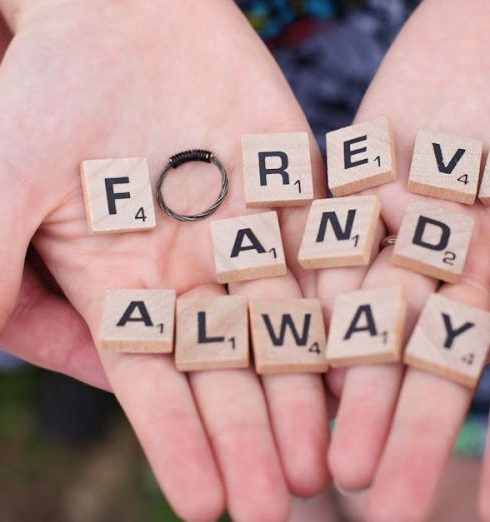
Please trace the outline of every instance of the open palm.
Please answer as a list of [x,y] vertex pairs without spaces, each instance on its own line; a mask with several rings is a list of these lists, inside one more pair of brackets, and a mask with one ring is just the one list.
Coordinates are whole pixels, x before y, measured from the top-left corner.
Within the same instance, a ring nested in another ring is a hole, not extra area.
[[[403,369],[402,365],[364,365],[348,369],[344,375],[332,371],[329,377],[332,385],[342,390],[341,402],[329,455],[330,468],[336,482],[346,490],[370,489],[369,520],[414,522],[427,519],[435,498],[436,490],[471,399],[471,391],[459,385],[413,368]],[[364,121],[384,113],[390,118],[395,130],[400,181],[374,190],[382,201],[382,216],[389,234],[397,234],[407,201],[419,197],[407,192],[406,185],[416,133],[421,129],[431,129],[480,139],[488,149],[488,123],[480,116],[490,111],[490,100],[483,86],[488,83],[490,67],[487,52],[489,41],[485,21],[490,14],[488,2],[477,1],[463,7],[459,1],[428,0],[420,7],[403,30],[386,57],[361,106],[357,119]],[[439,201],[447,210],[467,213],[475,219],[475,228],[462,279],[459,284],[438,286],[437,281],[389,264],[392,247],[384,249],[369,268],[322,272],[318,277],[319,294],[329,315],[331,308],[331,297],[348,286],[360,284],[366,288],[397,284],[404,287],[408,301],[408,312],[406,332],[409,336],[428,295],[436,290],[449,298],[486,310],[490,309],[490,211],[479,203],[469,206]],[[485,471],[483,475],[480,508],[484,520],[490,520],[489,489],[490,485],[489,458],[487,450]],[[436,19],[440,30],[433,30]]]
[[[7,225],[3,231],[3,263],[13,269],[2,285],[6,317],[14,302],[22,271],[22,259],[32,235],[35,248],[67,298],[95,334],[98,330],[104,293],[109,287],[175,288],[179,294],[198,291],[209,296],[226,292],[216,285],[208,221],[184,225],[158,213],[157,228],[150,232],[97,236],[88,235],[78,166],[83,159],[139,156],[148,158],[153,181],[169,156],[188,147],[212,149],[228,168],[231,193],[217,214],[218,218],[245,213],[241,174],[240,135],[249,132],[308,130],[304,117],[272,59],[231,2],[220,0],[211,2],[187,1],[164,9],[158,2],[127,2],[30,2],[13,19],[15,34],[0,69],[0,147],[3,208]],[[227,505],[234,519],[283,520],[289,508],[288,492],[307,496],[320,490],[326,482],[326,412],[324,387],[319,376],[297,375],[267,377],[262,384],[252,370],[200,372],[187,377],[175,370],[171,356],[102,354],[102,362],[110,384],[135,429],[171,504],[187,520],[212,520]],[[292,272],[284,277],[229,286],[229,291],[260,296],[295,297],[314,292],[316,276],[300,274],[293,258],[301,237],[305,209],[291,209],[281,215],[287,255]],[[166,190],[181,212],[192,212],[207,207],[219,189],[216,173],[202,165],[196,170],[181,168],[166,182]],[[64,305],[63,312],[81,335],[69,353],[77,353],[77,367],[71,357],[50,352],[43,363],[104,386],[102,374],[93,355],[81,358],[79,348],[90,351],[86,333],[76,320],[75,312]],[[312,144],[317,198],[323,194],[321,160]],[[46,336],[61,321],[43,300]],[[28,297],[33,285],[26,273],[24,294]],[[91,371],[81,366],[87,360]],[[65,349],[58,341],[57,351]]]

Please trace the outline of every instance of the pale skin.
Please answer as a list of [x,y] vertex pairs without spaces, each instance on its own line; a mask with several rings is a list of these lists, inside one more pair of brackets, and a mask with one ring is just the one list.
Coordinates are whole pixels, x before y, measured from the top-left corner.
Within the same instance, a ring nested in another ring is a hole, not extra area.
[[[170,357],[102,354],[100,362],[84,322],[97,334],[104,290],[119,287],[175,288],[179,294],[198,292],[210,295],[226,291],[215,283],[208,221],[182,226],[158,213],[157,228],[151,232],[97,237],[88,235],[78,170],[81,159],[138,156],[148,157],[153,180],[169,154],[198,146],[217,151],[230,172],[230,195],[216,217],[239,215],[244,212],[240,159],[240,135],[250,132],[277,132],[309,129],[304,116],[274,62],[230,0],[166,2],[108,1],[0,0],[0,6],[14,34],[0,69],[0,175],[3,223],[0,232],[0,257],[2,266],[0,321],[5,324],[1,343],[21,357],[115,392],[139,438],[164,492],[178,514],[186,520],[214,520],[226,506],[234,520],[285,520],[289,510],[289,493],[311,497],[327,484],[327,395],[321,377],[301,374],[258,378],[249,370],[201,372],[186,377],[175,370]],[[346,490],[370,488],[370,519],[420,521],[427,516],[456,433],[471,398],[471,391],[426,373],[397,366],[364,366],[330,374],[329,384],[342,398],[328,460],[334,480]],[[490,11],[487,1],[427,0],[405,27],[383,64],[360,108],[358,120],[388,114],[396,133],[400,181],[372,191],[381,197],[387,232],[396,234],[408,194],[404,189],[416,130],[427,127],[479,138],[488,146],[484,119],[490,104],[486,93],[490,72],[486,26]],[[302,272],[294,261],[306,216],[305,208],[282,210],[280,216],[290,272],[284,277],[231,285],[227,291],[252,296],[320,296],[328,320],[334,295],[360,287],[397,283],[405,287],[410,301],[409,321],[413,324],[428,294],[436,289],[436,282],[388,264],[390,248],[384,249],[367,269]],[[440,292],[473,305],[490,309],[487,212],[481,205],[461,208],[477,218],[477,229],[462,284],[439,288]],[[183,168],[168,183],[169,196],[180,203],[180,211],[198,210],[217,187],[212,170],[199,177],[194,170]],[[48,290],[28,265],[22,274],[22,262],[30,239],[68,300]],[[316,198],[325,194],[322,160],[311,139]],[[490,497],[481,494],[481,513],[490,520]],[[482,491],[490,491],[490,463],[482,476]]]

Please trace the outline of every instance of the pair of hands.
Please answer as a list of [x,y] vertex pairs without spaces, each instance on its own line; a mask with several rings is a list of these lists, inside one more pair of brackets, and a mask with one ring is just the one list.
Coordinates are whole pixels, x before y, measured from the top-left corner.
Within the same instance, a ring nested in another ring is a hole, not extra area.
[[[214,520],[226,506],[234,520],[286,520],[290,493],[306,497],[320,492],[331,475],[344,490],[370,488],[370,519],[418,521],[426,517],[457,432],[471,398],[470,391],[432,375],[395,365],[362,366],[327,373],[327,388],[319,375],[258,376],[251,370],[211,371],[182,375],[175,370],[171,357],[96,353],[87,326],[97,333],[105,289],[121,287],[175,288],[179,294],[195,292],[211,295],[226,292],[215,281],[208,221],[182,225],[159,214],[157,229],[147,233],[88,237],[78,168],[81,160],[100,157],[147,156],[153,177],[169,155],[196,146],[216,151],[230,173],[230,194],[216,216],[243,215],[240,136],[247,133],[307,130],[307,121],[272,58],[230,0],[155,2],[148,0],[0,0],[0,6],[15,36],[5,38],[6,53],[0,68],[0,191],[3,224],[0,230],[0,299],[1,344],[20,357],[115,392],[143,446],[163,490],[176,511],[187,520]],[[425,0],[389,51],[359,110],[359,121],[386,114],[395,128],[400,181],[373,190],[381,199],[386,234],[397,232],[408,195],[405,188],[414,137],[419,128],[435,128],[488,141],[484,114],[490,113],[490,99],[486,88],[490,80],[488,20],[490,9],[487,0]],[[408,327],[410,331],[429,293],[436,290],[435,280],[389,265],[390,247],[383,250],[369,267],[304,272],[295,260],[307,215],[305,207],[279,211],[289,270],[288,276],[230,285],[228,292],[260,297],[319,296],[328,322],[335,295],[353,289],[401,284],[409,298]],[[462,283],[441,286],[438,291],[474,306],[490,308],[490,215],[482,206],[462,207],[476,219],[474,239]],[[204,207],[216,187],[183,167],[165,183],[172,201],[179,201],[183,212]],[[323,161],[311,138],[316,198],[325,194]],[[336,396],[341,396],[334,437],[329,446],[326,425]],[[30,241],[66,298],[47,279],[38,259],[23,260]],[[486,458],[481,491],[490,491],[490,461]],[[490,495],[481,495],[481,512],[490,520]]]

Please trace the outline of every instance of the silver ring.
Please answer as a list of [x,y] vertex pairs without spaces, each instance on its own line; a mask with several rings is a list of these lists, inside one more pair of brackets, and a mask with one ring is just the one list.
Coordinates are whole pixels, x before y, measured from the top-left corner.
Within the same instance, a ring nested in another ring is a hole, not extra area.
[[[228,177],[225,169],[221,162],[209,151],[203,150],[188,150],[171,156],[168,162],[163,169],[159,177],[156,188],[156,195],[157,201],[161,209],[169,216],[179,221],[186,222],[192,222],[200,220],[209,216],[219,207],[225,198],[228,192]],[[217,167],[221,176],[221,190],[215,202],[207,209],[199,213],[192,215],[180,214],[171,209],[166,202],[162,193],[162,186],[165,178],[170,169],[175,169],[181,165],[191,161],[201,161],[211,163]]]
[[384,249],[386,247],[391,246],[396,244],[397,239],[397,235],[392,235],[385,237],[380,243],[380,249]]

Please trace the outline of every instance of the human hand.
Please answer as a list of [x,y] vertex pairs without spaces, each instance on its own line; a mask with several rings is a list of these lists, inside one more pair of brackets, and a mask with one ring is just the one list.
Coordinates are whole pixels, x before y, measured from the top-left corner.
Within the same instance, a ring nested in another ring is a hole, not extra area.
[[[148,158],[154,186],[159,170],[173,152],[196,147],[212,149],[228,168],[231,192],[216,217],[245,214],[242,190],[240,136],[249,132],[276,132],[308,129],[307,124],[278,68],[231,1],[223,0],[178,2],[178,6],[149,0],[66,2],[38,0],[27,2],[1,1],[15,34],[0,70],[0,183],[6,222],[2,228],[2,264],[16,269],[2,284],[3,323],[15,301],[23,256],[34,231],[34,246],[69,302],[88,324],[94,335],[98,331],[105,289],[123,287],[175,288],[179,294],[200,292],[212,295],[225,292],[215,281],[208,220],[190,225],[176,222],[158,213],[156,229],[148,233],[88,236],[78,166],[83,159],[140,156]],[[327,478],[325,456],[327,440],[325,392],[320,376],[307,375],[270,376],[259,380],[252,370],[195,372],[188,377],[176,371],[171,356],[103,353],[101,358],[109,383],[136,431],[162,487],[177,513],[187,520],[215,520],[226,504],[234,520],[285,520],[289,505],[289,492],[307,497],[323,488]],[[314,294],[316,274],[301,272],[294,260],[306,217],[304,208],[279,212],[290,272],[284,277],[231,285],[230,292],[283,297]],[[219,187],[202,173],[198,176],[185,166],[165,182],[169,199],[180,202],[179,211],[190,212],[202,209]],[[311,139],[317,198],[324,194],[321,158]]]
[[[12,288],[12,294],[4,301],[3,319],[8,318],[0,333],[0,346],[4,347],[8,346],[10,351],[22,359],[42,367],[65,373],[99,388],[109,389],[110,387],[94,347],[87,325],[79,315],[66,301],[44,265],[33,249],[28,250],[23,272],[21,263],[11,266],[6,287]],[[2,18],[0,22],[0,56],[2,59],[12,39],[12,34]],[[12,298],[20,284],[20,288],[14,305]],[[4,222],[10,217],[4,214]],[[18,256],[24,255],[19,251]]]
[[[369,489],[369,520],[410,522],[425,520],[429,515],[438,484],[471,399],[471,391],[452,382],[412,368],[403,369],[401,365],[365,365],[351,368],[344,372],[330,371],[329,379],[342,394],[329,460],[333,479],[345,490]],[[490,101],[485,87],[489,81],[490,65],[487,53],[489,42],[486,20],[490,14],[489,4],[483,0],[463,4],[457,1],[426,0],[406,25],[386,57],[363,102],[357,118],[362,121],[384,114],[390,118],[396,135],[399,181],[373,190],[381,198],[383,218],[389,234],[397,234],[407,199],[418,197],[407,192],[406,185],[415,136],[418,130],[427,128],[480,139],[488,146],[487,126],[482,116],[488,112]],[[382,250],[369,268],[322,272],[319,276],[319,294],[324,299],[328,316],[331,308],[331,296],[345,287],[345,277],[362,281],[363,288],[398,284],[404,287],[409,302],[407,332],[410,333],[428,295],[437,289],[436,281],[389,264],[392,247]],[[478,204],[468,206],[440,201],[442,205],[471,215],[476,221],[471,247],[461,282],[455,285],[442,284],[436,291],[455,300],[488,310],[490,306],[490,240],[489,210]],[[485,521],[490,519],[490,458],[487,452],[480,496],[480,510]]]

